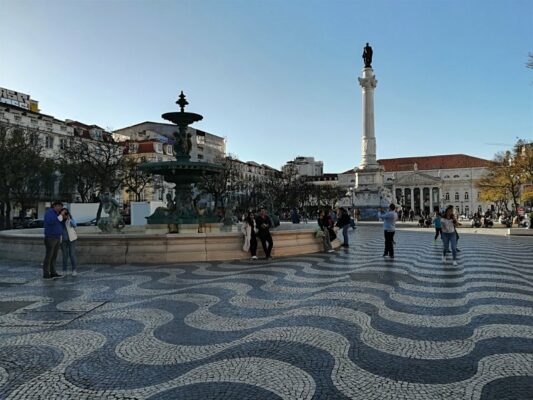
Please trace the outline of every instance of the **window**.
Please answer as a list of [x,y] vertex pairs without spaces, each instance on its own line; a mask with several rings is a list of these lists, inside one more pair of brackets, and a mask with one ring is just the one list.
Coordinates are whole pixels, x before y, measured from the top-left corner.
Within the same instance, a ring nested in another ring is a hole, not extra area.
[[63,126],[60,126],[61,131],[66,131],[66,127],[62,125]]
[[45,147],[51,149],[53,149],[54,143],[54,138],[51,136],[46,136],[45,141]]
[[138,144],[136,143],[129,143],[129,152],[132,153],[136,153],[138,150]]
[[459,201],[459,193],[457,192],[455,192],[455,201]]
[[457,175],[452,176],[455,178],[459,178],[461,176]]
[[171,155],[173,154],[173,150],[172,145],[165,145],[165,152],[167,155]]
[[445,200],[449,201],[450,199],[450,195],[448,191],[445,195]]
[[468,216],[470,215],[469,208],[469,206],[465,206],[465,215]]
[[60,139],[60,149],[66,149],[67,147],[67,139]]
[[162,143],[156,143],[154,144],[155,152],[162,154],[160,153],[163,153],[163,147]]
[[202,154],[198,154],[197,158],[199,159],[203,159],[204,158]]
[[32,118],[31,121],[31,122],[33,125],[37,125],[38,123],[37,119]]
[[449,179],[451,177],[449,175],[445,175],[444,177],[445,179]]
[[481,192],[478,192],[477,195],[477,200],[480,200],[481,194]]
[[470,193],[466,192],[464,194],[464,200],[469,200],[469,194]]

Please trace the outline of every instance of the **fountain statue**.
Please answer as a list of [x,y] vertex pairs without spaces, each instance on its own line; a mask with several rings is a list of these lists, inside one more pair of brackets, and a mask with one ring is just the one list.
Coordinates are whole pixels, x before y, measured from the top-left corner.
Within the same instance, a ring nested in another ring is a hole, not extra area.
[[100,201],[102,205],[103,211],[109,216],[100,218],[97,225],[100,230],[105,233],[117,233],[121,232],[125,225],[124,221],[120,213],[119,209],[119,205],[117,201],[111,197],[110,193],[106,192],[100,196]]
[[163,118],[176,124],[179,130],[174,132],[175,142],[173,146],[176,160],[172,161],[150,162],[141,165],[140,169],[155,175],[162,175],[165,181],[175,184],[175,193],[174,200],[167,198],[167,206],[158,208],[151,216],[147,217],[147,224],[165,224],[169,226],[169,231],[172,232],[182,224],[201,224],[218,222],[217,218],[211,210],[199,212],[193,199],[193,185],[200,181],[203,176],[222,173],[223,166],[218,164],[195,161],[190,161],[190,154],[192,146],[191,135],[187,128],[190,124],[204,119],[201,115],[185,111],[185,107],[189,104],[182,90],[177,101],[180,111],[161,114]]

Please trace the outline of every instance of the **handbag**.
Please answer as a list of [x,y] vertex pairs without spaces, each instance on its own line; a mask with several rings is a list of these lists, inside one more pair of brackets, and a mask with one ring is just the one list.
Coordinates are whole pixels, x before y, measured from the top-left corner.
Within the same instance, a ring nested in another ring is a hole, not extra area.
[[323,230],[318,227],[317,228],[315,231],[315,237],[318,238],[323,238],[324,236],[325,235]]
[[76,240],[77,240],[77,234],[74,228],[70,225],[70,221],[67,221],[66,224],[66,228],[68,236],[69,241],[72,242]]

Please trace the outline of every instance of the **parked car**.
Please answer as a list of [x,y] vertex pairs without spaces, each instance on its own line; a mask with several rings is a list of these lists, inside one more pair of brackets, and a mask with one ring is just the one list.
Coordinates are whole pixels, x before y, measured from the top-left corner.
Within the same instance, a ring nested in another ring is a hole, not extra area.
[[96,224],[96,218],[94,218],[92,219],[87,221],[77,222],[77,226],[95,226]]
[[25,228],[43,228],[44,226],[44,220],[42,219],[32,219],[32,220],[28,222],[26,226],[23,227]]

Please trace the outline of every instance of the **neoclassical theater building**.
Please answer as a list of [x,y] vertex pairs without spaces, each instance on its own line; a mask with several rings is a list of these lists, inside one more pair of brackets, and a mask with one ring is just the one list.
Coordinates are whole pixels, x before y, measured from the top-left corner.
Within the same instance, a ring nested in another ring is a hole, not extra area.
[[448,155],[386,159],[377,160],[384,168],[384,185],[391,191],[397,204],[401,205],[404,210],[413,209],[418,216],[421,211],[432,211],[436,206],[441,207],[449,205],[453,205],[459,215],[470,215],[477,211],[486,211],[494,206],[480,200],[476,183],[487,170],[486,168],[491,161],[462,154]]

